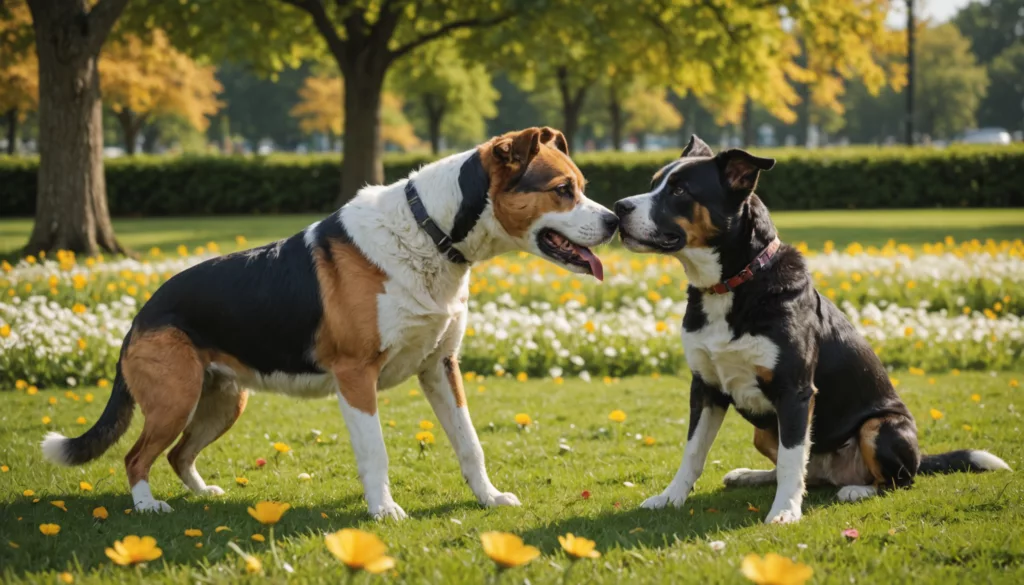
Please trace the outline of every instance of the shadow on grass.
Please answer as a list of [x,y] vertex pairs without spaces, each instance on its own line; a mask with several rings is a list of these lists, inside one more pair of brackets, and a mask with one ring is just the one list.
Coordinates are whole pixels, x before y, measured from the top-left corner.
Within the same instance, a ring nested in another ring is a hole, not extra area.
[[[0,507],[0,574],[20,576],[47,570],[87,571],[112,564],[105,554],[105,548],[128,535],[153,536],[164,554],[150,566],[201,566],[238,556],[225,546],[231,540],[248,552],[270,553],[270,528],[261,525],[247,513],[249,502],[234,502],[211,498],[180,496],[167,499],[174,511],[166,514],[125,513],[131,506],[130,496],[105,494],[62,497],[66,512],[52,505],[53,497],[32,504],[33,497],[21,497]],[[362,526],[371,531],[376,523],[368,516],[362,497],[358,495],[325,502],[315,507],[294,505],[274,528],[274,537],[280,551],[281,543],[291,538],[318,535],[348,527]],[[421,508],[409,507],[410,522],[418,519],[449,516],[458,511],[480,508],[474,500]],[[45,523],[59,524],[61,531],[55,536],[42,535],[38,526]],[[105,520],[93,519],[93,510],[103,505],[110,516]],[[195,538],[184,536],[187,529],[200,529],[203,536]],[[251,539],[254,534],[262,534],[267,541],[261,543]]]

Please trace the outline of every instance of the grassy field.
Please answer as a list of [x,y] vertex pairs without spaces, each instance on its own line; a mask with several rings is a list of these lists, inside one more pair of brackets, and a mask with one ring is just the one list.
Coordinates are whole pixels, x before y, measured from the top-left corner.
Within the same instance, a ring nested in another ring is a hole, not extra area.
[[[261,559],[272,582],[333,583],[345,581],[345,572],[324,547],[322,534],[354,525],[380,535],[398,560],[396,571],[385,577],[356,576],[353,582],[478,583],[490,580],[493,569],[478,543],[481,531],[512,530],[544,553],[526,568],[508,570],[498,581],[504,583],[742,583],[739,565],[745,554],[775,552],[812,566],[815,583],[1024,583],[1024,488],[1018,474],[957,475],[920,478],[914,489],[855,504],[839,504],[832,489],[810,491],[802,523],[790,526],[763,526],[775,490],[764,488],[724,490],[720,479],[730,468],[766,465],[751,445],[751,427],[732,412],[727,420],[703,477],[683,510],[653,512],[637,509],[642,500],[665,487],[679,464],[687,417],[687,379],[662,377],[588,383],[491,379],[470,384],[470,402],[496,486],[519,494],[522,509],[479,509],[460,476],[455,456],[442,436],[422,454],[414,436],[421,420],[437,421],[411,382],[381,395],[394,496],[411,516],[403,523],[376,523],[366,517],[353,457],[338,408],[332,400],[304,401],[257,393],[237,426],[202,454],[197,465],[208,481],[228,489],[222,498],[189,497],[165,461],[157,461],[152,478],[155,493],[176,508],[171,515],[143,516],[123,512],[132,506],[121,459],[139,431],[138,417],[125,439],[102,458],[81,468],[62,469],[43,462],[37,444],[47,429],[78,435],[102,410],[108,391],[78,387],[79,402],[59,391],[5,393],[0,426],[0,472],[0,581],[7,583],[56,583],[58,572],[70,571],[78,583],[222,583],[247,580],[241,559],[225,545],[231,540]],[[1024,444],[1020,440],[1020,390],[1011,381],[1022,373],[924,376],[895,371],[901,393],[917,417],[923,449],[932,453],[969,446],[990,449],[1018,469],[1024,462]],[[251,541],[252,533],[270,534],[245,513],[247,506],[264,499],[287,500],[293,507],[276,528],[277,552],[296,572],[290,576],[274,563],[269,544]],[[137,571],[112,565],[103,548],[128,534],[153,535],[164,556]],[[596,539],[602,558],[580,562],[563,582],[568,562],[556,539],[568,532]],[[535,421],[528,431],[519,431],[512,418],[523,411]],[[44,522],[60,524],[58,536],[44,536],[37,527]],[[629,417],[620,425],[607,420],[612,409],[624,409]],[[107,521],[93,521],[91,511],[101,505],[110,511]],[[273,441],[288,443],[292,453],[274,457]],[[856,527],[861,538],[849,542],[840,532]],[[718,553],[707,544],[717,539],[726,544]],[[190,528],[201,529],[201,538],[184,536]],[[945,414],[939,421],[928,415],[933,407]],[[254,463],[259,456],[270,462],[260,470]],[[235,477],[248,478],[248,487],[237,486]],[[81,491],[80,481],[90,482],[92,491]],[[650,447],[635,436],[655,438]],[[50,503],[62,499],[66,512]]]
[[[959,241],[972,238],[1001,240],[1018,238],[1024,230],[1024,209],[966,209],[962,210],[854,210],[844,211],[780,212],[772,215],[784,240],[794,243],[804,241],[813,249],[820,249],[827,239],[842,247],[856,241],[863,244],[880,246],[890,239],[907,244],[935,243],[950,235]],[[255,245],[293,234],[323,216],[319,215],[281,215],[277,216],[257,216],[124,219],[114,219],[115,229],[122,243],[133,249],[145,251],[154,246],[170,251],[182,243],[191,248],[215,241],[224,249],[234,249],[236,235],[242,235]],[[32,226],[31,219],[0,219],[0,256],[10,255],[27,242]]]

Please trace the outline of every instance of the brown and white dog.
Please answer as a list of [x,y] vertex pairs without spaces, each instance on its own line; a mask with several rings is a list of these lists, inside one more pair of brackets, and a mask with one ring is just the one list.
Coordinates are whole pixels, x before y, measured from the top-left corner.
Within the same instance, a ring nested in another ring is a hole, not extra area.
[[470,264],[514,249],[533,253],[575,272],[602,277],[602,264],[588,248],[610,240],[618,224],[614,214],[584,196],[584,177],[570,158],[563,134],[549,128],[532,128],[494,138],[477,148],[430,164],[393,185],[366,187],[338,211],[284,241],[206,261],[170,278],[138,313],[123,344],[111,397],[98,423],[77,439],[50,433],[41,445],[48,459],[69,465],[87,462],[104,453],[128,428],[136,402],[146,418],[141,435],[124,460],[137,511],[170,511],[168,503],[154,499],[147,480],[152,463],[180,436],[167,457],[187,488],[198,494],[223,494],[222,488],[205,483],[194,467],[198,453],[232,426],[246,406],[248,387],[304,397],[323,397],[336,392],[349,432],[370,514],[377,518],[406,516],[390,494],[387,456],[377,409],[377,393],[416,375],[458,457],[464,477],[482,506],[519,505],[516,495],[495,489],[485,469],[484,456],[467,408],[457,356],[465,328]]

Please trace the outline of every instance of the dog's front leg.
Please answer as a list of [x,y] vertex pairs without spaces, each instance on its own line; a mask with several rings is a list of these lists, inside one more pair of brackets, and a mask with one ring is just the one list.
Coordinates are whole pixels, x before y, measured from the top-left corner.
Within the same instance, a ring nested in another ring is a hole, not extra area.
[[778,452],[776,473],[778,486],[776,496],[765,523],[785,524],[798,521],[802,515],[802,501],[805,490],[805,479],[807,462],[810,452],[810,432],[814,390],[809,386],[804,390],[784,393],[776,405],[779,428],[780,447]]
[[702,474],[710,448],[723,422],[727,408],[712,401],[707,391],[707,384],[695,373],[691,384],[690,405],[690,421],[687,440],[681,465],[668,487],[659,495],[651,497],[643,502],[642,508],[659,509],[671,505],[675,507],[682,506],[700,475]]
[[355,455],[358,469],[370,515],[377,519],[389,518],[402,519],[406,517],[404,510],[394,501],[390,492],[388,473],[389,462],[377,409],[377,387],[378,369],[371,364],[345,363],[333,369],[338,386],[340,408],[349,431],[350,439]]
[[457,455],[463,476],[480,503],[488,507],[507,505],[516,506],[521,504],[513,493],[503,493],[493,486],[486,471],[483,451],[469,414],[462,382],[462,377],[456,356],[444,357],[429,365],[419,376],[420,384]]

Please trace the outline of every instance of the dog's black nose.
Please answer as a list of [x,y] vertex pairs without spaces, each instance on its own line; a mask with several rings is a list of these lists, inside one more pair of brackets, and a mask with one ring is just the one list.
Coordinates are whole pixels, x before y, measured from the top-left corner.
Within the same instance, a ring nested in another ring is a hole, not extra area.
[[615,203],[614,208],[615,213],[619,218],[623,217],[631,212],[635,209],[635,205],[627,199],[622,199]]
[[617,228],[619,224],[619,218],[615,214],[609,213],[605,213],[602,218],[605,225],[609,233],[613,233]]

